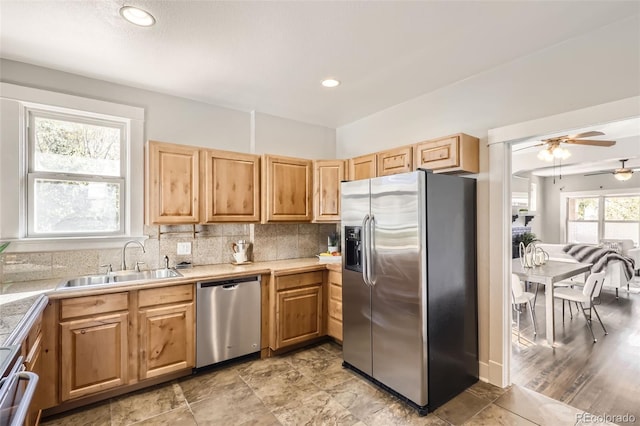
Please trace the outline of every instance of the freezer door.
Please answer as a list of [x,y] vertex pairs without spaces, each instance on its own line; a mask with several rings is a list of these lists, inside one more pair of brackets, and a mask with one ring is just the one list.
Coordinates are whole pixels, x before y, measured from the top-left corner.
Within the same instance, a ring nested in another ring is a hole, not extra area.
[[[363,279],[363,273],[344,268],[345,256],[343,256],[343,282],[342,286],[343,298],[343,360],[370,376],[372,372],[371,343],[371,292],[370,288]],[[359,181],[343,182],[341,188],[341,198],[342,220],[341,225],[342,247],[346,247],[344,239],[346,226],[362,226],[364,220],[370,210],[370,180],[360,180]]]
[[425,244],[425,172],[408,173],[371,179],[371,207],[374,247],[372,259],[372,323],[373,377],[422,407],[428,403],[427,375],[426,294],[425,271],[426,267]]

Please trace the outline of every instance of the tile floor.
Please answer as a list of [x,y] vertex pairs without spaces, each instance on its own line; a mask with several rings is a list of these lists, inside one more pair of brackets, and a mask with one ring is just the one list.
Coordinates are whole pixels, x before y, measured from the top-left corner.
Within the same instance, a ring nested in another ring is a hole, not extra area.
[[282,356],[263,360],[250,360],[200,372],[196,375],[113,399],[45,420],[46,425],[222,425],[423,425],[573,425],[581,411],[516,385],[506,390],[480,382],[424,418],[395,398],[380,390],[351,371],[342,368],[341,347],[332,343],[324,343]]

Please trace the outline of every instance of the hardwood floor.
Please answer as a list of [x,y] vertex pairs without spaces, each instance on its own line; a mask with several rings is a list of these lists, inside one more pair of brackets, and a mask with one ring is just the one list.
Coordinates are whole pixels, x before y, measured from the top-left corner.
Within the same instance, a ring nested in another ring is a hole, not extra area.
[[602,303],[597,309],[608,332],[606,336],[594,314],[593,329],[598,342],[594,344],[582,314],[573,309],[574,315],[572,320],[567,309],[563,325],[561,303],[558,299],[555,304],[556,320],[556,348],[551,348],[546,344],[544,323],[545,309],[544,287],[540,287],[535,309],[537,317],[538,334],[534,339],[532,323],[526,313],[521,314],[521,338],[519,343],[515,330],[512,348],[512,379],[514,383],[593,414],[621,415],[630,414],[640,421],[640,333],[640,278],[635,276],[635,287],[631,288],[631,293],[621,289],[619,299],[615,299],[615,290],[605,289],[601,295]]

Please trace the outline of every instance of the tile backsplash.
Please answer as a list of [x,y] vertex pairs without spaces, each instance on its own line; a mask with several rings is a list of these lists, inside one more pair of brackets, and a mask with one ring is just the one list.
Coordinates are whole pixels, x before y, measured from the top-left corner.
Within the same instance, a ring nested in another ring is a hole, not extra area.
[[[251,241],[252,245],[249,259],[256,261],[263,261],[310,257],[327,250],[327,236],[337,230],[338,224],[305,224],[235,224],[199,225],[145,226],[144,232],[149,238],[144,241],[145,252],[137,244],[130,244],[126,251],[126,258],[127,269],[133,269],[137,261],[142,263],[140,269],[154,269],[164,266],[163,259],[165,255],[169,257],[171,267],[181,262],[189,262],[195,265],[230,263],[233,259],[231,245],[235,241],[242,239]],[[48,252],[14,253],[0,253],[0,282],[4,283],[66,277],[89,274],[104,273],[107,265],[111,265],[114,271],[121,270],[122,249],[97,249]],[[191,243],[191,255],[177,255],[177,243]]]

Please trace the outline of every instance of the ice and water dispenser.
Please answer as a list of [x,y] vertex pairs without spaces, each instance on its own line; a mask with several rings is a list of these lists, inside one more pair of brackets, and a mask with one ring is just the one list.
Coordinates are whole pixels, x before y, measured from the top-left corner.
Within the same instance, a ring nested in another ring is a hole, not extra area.
[[345,226],[344,232],[345,238],[345,269],[346,269],[358,272],[362,272],[362,266],[361,243],[362,245],[361,236],[361,226]]

